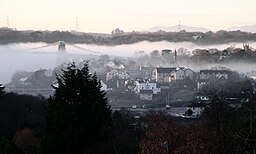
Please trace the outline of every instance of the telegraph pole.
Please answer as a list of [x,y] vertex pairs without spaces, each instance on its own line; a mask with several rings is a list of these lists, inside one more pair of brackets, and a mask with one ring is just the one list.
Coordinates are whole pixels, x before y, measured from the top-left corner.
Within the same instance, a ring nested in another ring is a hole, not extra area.
[[181,20],[179,20],[178,29],[179,33],[181,30]]

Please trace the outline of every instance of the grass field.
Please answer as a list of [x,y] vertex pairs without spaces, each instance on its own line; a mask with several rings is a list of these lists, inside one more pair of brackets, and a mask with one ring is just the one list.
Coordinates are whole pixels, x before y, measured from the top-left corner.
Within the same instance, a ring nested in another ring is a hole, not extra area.
[[175,102],[179,100],[180,101],[190,101],[194,99],[194,96],[196,92],[192,90],[186,90],[182,89],[184,90],[180,90],[172,94],[170,98],[171,98],[171,102]]

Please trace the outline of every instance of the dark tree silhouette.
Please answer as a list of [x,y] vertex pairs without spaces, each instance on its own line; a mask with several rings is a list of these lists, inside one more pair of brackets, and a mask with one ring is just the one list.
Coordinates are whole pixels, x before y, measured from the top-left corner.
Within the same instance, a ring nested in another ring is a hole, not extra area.
[[2,93],[3,95],[4,91],[4,87],[1,83],[0,86],[0,97]]
[[42,146],[43,153],[57,153],[68,154],[73,153],[78,154],[87,153],[107,153],[110,149],[110,143],[108,143],[108,139],[109,129],[111,125],[111,110],[104,92],[100,90],[101,86],[95,74],[93,75],[89,73],[88,65],[86,63],[82,69],[78,69],[74,63],[67,67],[67,70],[63,70],[63,75],[57,77],[58,82],[58,86],[52,86],[56,89],[54,96],[49,99],[48,110],[46,116],[47,123],[46,130],[46,136]]

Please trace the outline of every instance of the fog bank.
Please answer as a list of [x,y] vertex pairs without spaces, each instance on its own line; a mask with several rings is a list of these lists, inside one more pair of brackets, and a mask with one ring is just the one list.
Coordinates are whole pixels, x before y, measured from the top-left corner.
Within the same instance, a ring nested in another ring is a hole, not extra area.
[[[48,69],[52,69],[56,67],[57,55],[57,46],[52,46],[35,50],[30,50],[28,49],[47,45],[43,43],[29,43],[25,44],[20,44],[0,45],[0,83],[8,83],[11,79],[13,73],[18,70],[30,71],[34,71],[43,68]],[[136,50],[137,51],[144,51],[148,54],[154,50],[171,49],[171,50],[178,49],[182,47],[192,51],[196,49],[201,49],[216,48],[220,50],[226,49],[231,46],[242,48],[243,43],[234,43],[218,45],[207,45],[201,46],[188,42],[180,42],[176,43],[164,41],[158,42],[148,42],[145,41],[134,44],[113,46],[103,46],[93,45],[79,44],[81,47],[113,56],[133,57]],[[71,55],[77,55],[84,59],[89,58],[92,53],[83,51],[72,47],[67,45],[67,52]],[[243,71],[250,69],[254,69],[256,65],[248,64],[230,64],[229,68],[230,67],[235,70],[239,71]],[[249,44],[252,47],[256,47],[256,41]],[[199,68],[194,67],[197,71]],[[188,66],[191,64],[187,64]]]

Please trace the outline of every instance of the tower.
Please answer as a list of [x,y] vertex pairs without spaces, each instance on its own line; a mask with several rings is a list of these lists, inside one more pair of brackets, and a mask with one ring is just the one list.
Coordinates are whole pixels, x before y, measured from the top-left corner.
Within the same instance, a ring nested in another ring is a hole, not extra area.
[[58,49],[57,56],[57,66],[58,66],[68,61],[68,56],[66,50],[66,45],[64,41],[59,41]]
[[66,52],[66,45],[64,41],[59,41],[58,50],[58,52],[62,52],[60,53]]
[[178,29],[179,33],[181,30],[181,21],[179,20]]

